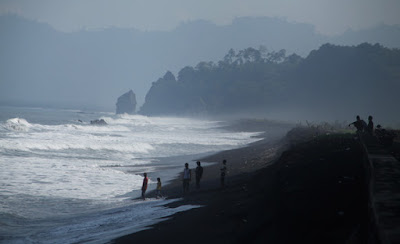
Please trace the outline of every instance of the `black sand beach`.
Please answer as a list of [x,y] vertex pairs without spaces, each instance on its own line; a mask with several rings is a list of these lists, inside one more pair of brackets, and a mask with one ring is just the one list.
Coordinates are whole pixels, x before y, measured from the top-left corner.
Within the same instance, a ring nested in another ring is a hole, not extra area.
[[[330,134],[316,129],[298,127],[292,130],[281,140],[262,140],[247,147],[234,150],[225,151],[203,159],[200,161],[220,162],[225,158],[228,162],[229,174],[226,188],[221,188],[219,184],[219,169],[221,165],[213,165],[205,168],[200,191],[194,189],[194,180],[191,184],[191,192],[180,201],[170,205],[171,208],[184,204],[202,205],[203,207],[176,214],[165,221],[157,224],[146,230],[116,239],[111,243],[281,243],[366,243],[368,209],[367,192],[362,148],[354,134]],[[182,182],[178,179],[163,189],[164,194],[170,198],[182,197]]]

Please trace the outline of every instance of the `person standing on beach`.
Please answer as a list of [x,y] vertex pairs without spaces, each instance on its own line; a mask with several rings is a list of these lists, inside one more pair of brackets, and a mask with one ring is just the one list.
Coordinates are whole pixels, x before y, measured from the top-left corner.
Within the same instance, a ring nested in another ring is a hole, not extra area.
[[188,166],[188,163],[185,163],[185,166],[183,174],[183,193],[185,194],[189,192],[189,186],[191,179],[191,171]]
[[141,191],[142,189],[142,199],[145,200],[145,193],[147,189],[148,181],[147,173],[144,173],[144,177],[142,186]]
[[199,189],[200,189],[200,181],[202,177],[203,172],[203,168],[200,163],[200,161],[197,161],[197,166],[195,171],[196,175],[196,188]]
[[157,184],[156,193],[156,197],[157,199],[162,197],[161,192],[161,188],[162,186],[160,178],[157,178]]
[[223,163],[223,164],[220,170],[221,172],[221,187],[225,187],[225,177],[227,173],[227,169],[226,164],[227,161],[224,159],[222,163]]
[[368,124],[366,130],[371,136],[372,134],[373,136],[374,126],[372,119],[374,118],[370,115],[368,118]]

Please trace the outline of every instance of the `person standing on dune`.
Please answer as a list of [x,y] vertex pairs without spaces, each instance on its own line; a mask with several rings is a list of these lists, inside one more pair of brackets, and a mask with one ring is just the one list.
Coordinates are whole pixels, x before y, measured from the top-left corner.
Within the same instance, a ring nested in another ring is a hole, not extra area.
[[373,116],[372,118],[371,114],[368,118],[368,124],[366,130],[370,135],[373,135],[374,129],[374,124],[372,120],[373,120]]
[[366,129],[367,125],[364,120],[360,119],[360,117],[358,114],[356,117],[356,121],[353,122],[348,125],[350,127],[352,125],[357,129],[357,133],[361,133]]

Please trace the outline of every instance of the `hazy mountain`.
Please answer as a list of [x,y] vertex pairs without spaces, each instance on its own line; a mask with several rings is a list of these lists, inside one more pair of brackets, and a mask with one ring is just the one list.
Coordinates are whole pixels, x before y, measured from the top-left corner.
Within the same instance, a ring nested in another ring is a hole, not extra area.
[[381,24],[381,25],[365,30],[353,31],[355,30],[349,30],[341,35],[330,38],[329,42],[337,44],[346,45],[357,45],[363,42],[375,43],[379,43],[385,47],[394,48],[400,48],[400,26],[392,25],[394,26]]
[[365,117],[371,114],[382,120],[394,122],[399,119],[397,112],[400,101],[398,94],[400,90],[400,50],[386,48],[378,44],[373,45],[365,43],[356,46],[341,46],[326,44],[313,51],[305,58],[295,55],[286,55],[283,51],[270,53],[260,50],[249,48],[238,52],[230,51],[219,63],[203,62],[194,67],[187,66],[180,71],[177,78],[169,71],[161,78],[154,83],[146,97],[146,101],[140,112],[147,115],[202,115],[219,116],[234,115],[269,116],[277,112],[287,111],[294,119],[343,120],[352,119],[357,113]]
[[[172,31],[166,32],[157,31],[147,32],[130,29],[111,28],[102,30],[89,30],[70,33],[58,32],[46,24],[27,20],[13,15],[0,16],[0,104],[25,105],[108,109],[114,112],[116,99],[127,90],[131,89],[136,93],[139,107],[143,102],[145,95],[151,86],[151,82],[155,80],[168,70],[176,73],[182,68],[188,65],[194,65],[203,60],[217,61],[221,59],[231,47],[236,50],[263,45],[270,50],[286,49],[288,53],[295,52],[303,56],[331,39],[315,32],[314,27],[306,24],[290,23],[282,19],[266,18],[238,18],[230,25],[218,26],[206,21],[195,21],[182,24]],[[377,29],[383,32],[374,36],[373,42],[388,43],[389,40],[399,39],[398,27],[382,26]],[[334,37],[338,42],[342,43],[350,40],[356,44],[358,35],[361,42],[367,41],[368,31],[363,31],[359,36],[357,32],[345,33],[344,38]],[[400,42],[392,41],[393,45]]]

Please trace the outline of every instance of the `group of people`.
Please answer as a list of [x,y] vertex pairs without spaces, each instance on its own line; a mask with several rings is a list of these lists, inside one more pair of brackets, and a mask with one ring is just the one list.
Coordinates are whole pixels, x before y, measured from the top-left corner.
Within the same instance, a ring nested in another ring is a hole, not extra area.
[[349,124],[349,126],[353,125],[357,130],[357,132],[362,133],[362,132],[366,132],[372,135],[374,131],[374,127],[373,118],[371,115],[368,117],[368,124],[363,120],[361,119],[359,115],[356,116],[356,121],[353,122]]
[[371,116],[368,117],[368,124],[357,115],[356,117],[356,121],[353,122],[349,124],[349,126],[353,125],[357,130],[357,133],[364,133],[371,136],[370,137],[370,138],[374,138],[379,143],[382,145],[387,146],[391,146],[393,142],[393,140],[395,136],[391,131],[383,129],[381,125],[377,124],[376,129],[374,129],[373,117]]
[[[183,194],[185,194],[189,192],[190,181],[191,181],[192,176],[191,171],[189,168],[189,167],[188,163],[185,163],[185,167],[183,173]],[[196,188],[199,189],[200,187],[200,181],[202,177],[203,173],[203,168],[201,165],[200,161],[198,161],[196,162],[197,166],[195,171],[196,177]]]
[[[183,173],[183,194],[187,194],[189,192],[189,188],[191,180],[191,170],[189,167],[188,163],[185,163],[185,167]],[[195,170],[196,178],[196,189],[200,189],[200,181],[203,175],[203,168],[201,165],[200,161],[197,161],[197,166]],[[222,162],[222,166],[220,169],[220,179],[221,187],[225,187],[225,178],[228,172],[226,164],[228,162],[224,159]]]
[[[184,195],[188,193],[189,192],[189,188],[192,176],[192,173],[188,163],[185,163],[185,165],[183,173],[183,193]],[[195,170],[196,184],[196,189],[200,189],[200,182],[203,175],[203,168],[201,165],[200,161],[196,161],[197,166]],[[225,187],[225,178],[228,172],[226,164],[228,162],[224,159],[222,162],[222,166],[220,169],[220,177],[221,187]],[[145,196],[147,189],[148,184],[148,180],[147,173],[144,173],[143,183],[141,188],[142,192],[142,199],[145,200]],[[161,190],[161,186],[162,186],[160,178],[157,178],[156,197],[157,199],[162,197]]]

